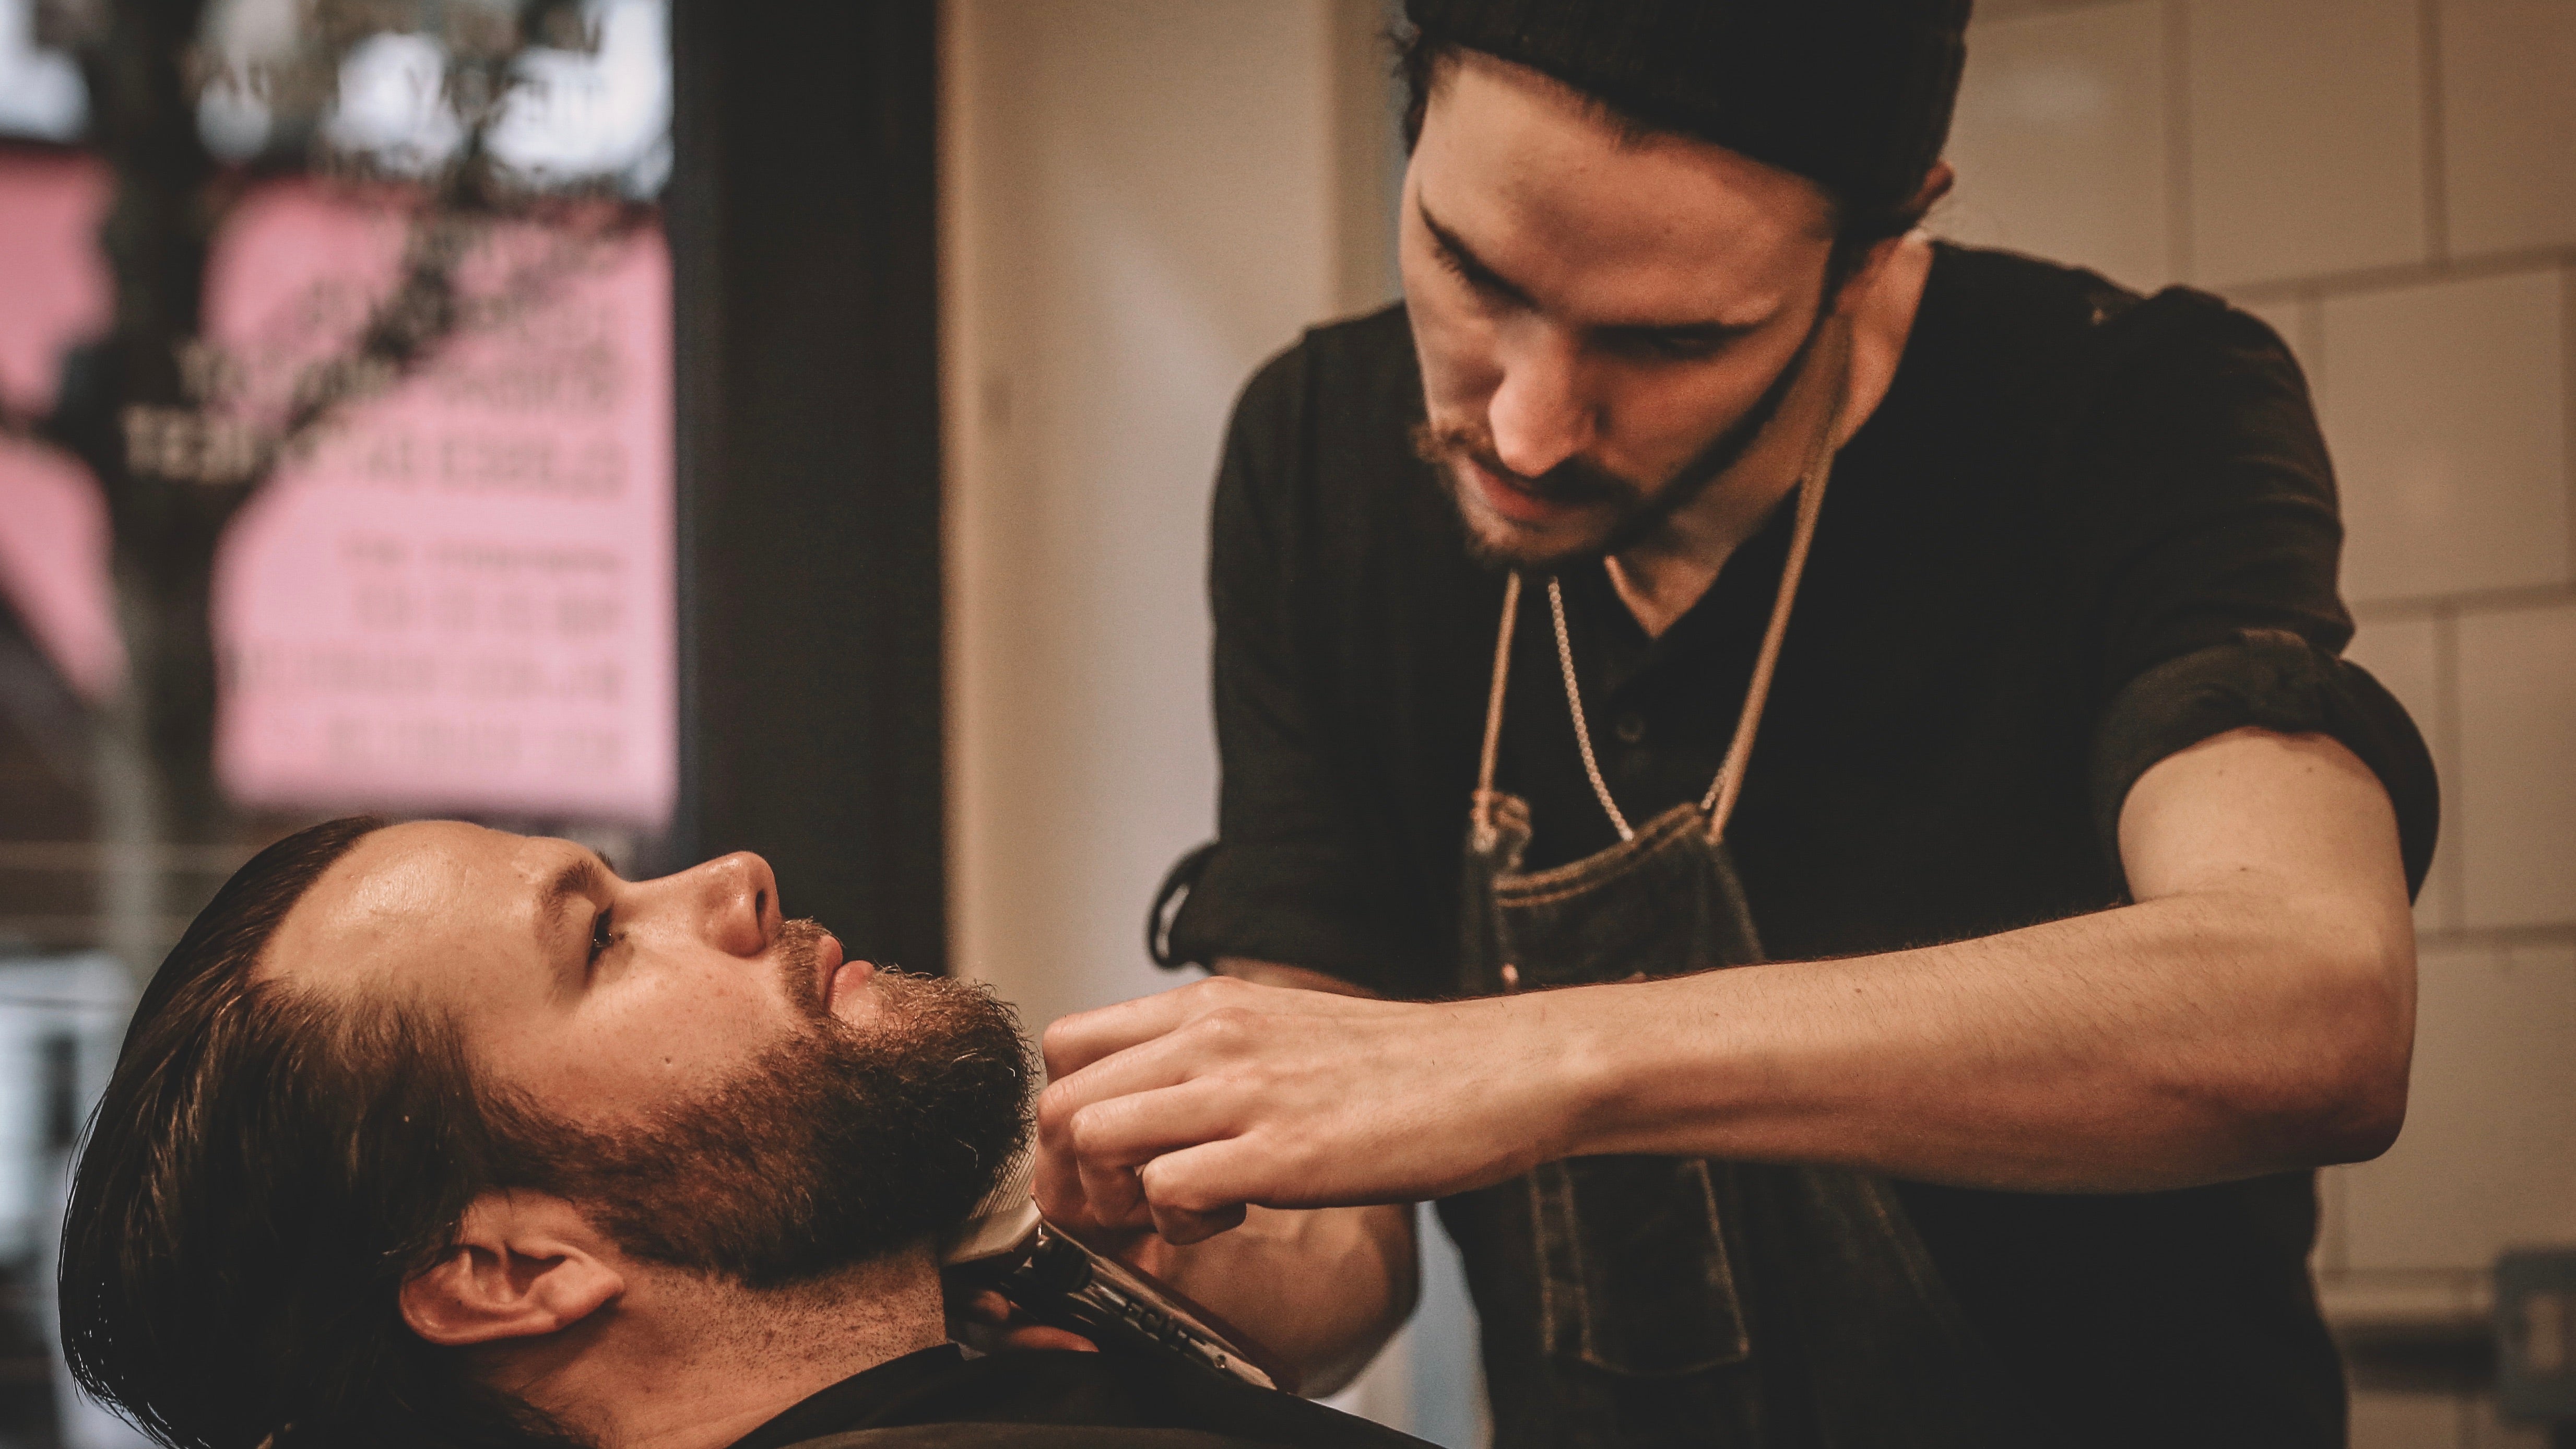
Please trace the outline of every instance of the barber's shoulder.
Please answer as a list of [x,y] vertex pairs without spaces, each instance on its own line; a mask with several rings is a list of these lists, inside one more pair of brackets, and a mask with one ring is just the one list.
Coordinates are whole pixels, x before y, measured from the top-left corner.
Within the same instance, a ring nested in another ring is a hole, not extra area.
[[1237,405],[1237,428],[1277,426],[1311,416],[1353,419],[1373,413],[1418,411],[1419,385],[1409,324],[1402,302],[1366,314],[1310,327],[1297,341],[1268,358],[1247,380]]
[[1407,382],[1414,378],[1414,357],[1411,331],[1405,305],[1399,300],[1369,312],[1311,327],[1304,334],[1298,346],[1309,351],[1319,368],[1355,384],[1369,385],[1390,381],[1395,373]]
[[2107,329],[2117,329],[2147,299],[2143,294],[2097,272],[2006,250],[1944,242],[1937,244],[1935,265],[1924,303],[1927,323],[1958,332],[2002,356],[2060,355],[2097,346]]
[[1231,420],[1220,494],[1230,490],[1278,532],[1300,517],[1342,536],[1367,531],[1387,508],[1404,506],[1413,491],[1392,485],[1421,470],[1410,440],[1422,413],[1421,389],[1409,323],[1401,302],[1362,316],[1317,326],[1259,367],[1243,388]]
[[1926,309],[1937,307],[1961,354],[1982,357],[2005,395],[2042,401],[2081,432],[2102,421],[2101,412],[2206,392],[2229,396],[2296,386],[2297,366],[2286,344],[2266,323],[2210,293],[2175,284],[2146,294],[2092,271],[1999,250],[1943,243]]

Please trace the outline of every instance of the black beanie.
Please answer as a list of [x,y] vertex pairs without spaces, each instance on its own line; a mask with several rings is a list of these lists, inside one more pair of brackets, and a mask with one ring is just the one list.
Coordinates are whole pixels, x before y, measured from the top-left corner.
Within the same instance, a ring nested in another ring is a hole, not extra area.
[[1649,126],[1702,139],[1824,185],[1859,222],[1888,215],[1912,199],[1945,143],[1965,54],[1964,34],[1972,0],[1406,0],[1407,17],[1429,45],[1465,47],[1542,72]]

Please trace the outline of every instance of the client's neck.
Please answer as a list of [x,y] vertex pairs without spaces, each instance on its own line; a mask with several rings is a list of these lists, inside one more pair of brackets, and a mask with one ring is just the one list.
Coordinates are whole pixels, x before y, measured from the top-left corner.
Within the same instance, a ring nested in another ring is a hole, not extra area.
[[484,1378],[615,1449],[721,1449],[808,1396],[867,1368],[947,1341],[938,1272],[928,1251],[916,1249],[812,1283],[767,1292],[661,1268],[629,1271],[624,1293],[584,1324],[484,1362]]

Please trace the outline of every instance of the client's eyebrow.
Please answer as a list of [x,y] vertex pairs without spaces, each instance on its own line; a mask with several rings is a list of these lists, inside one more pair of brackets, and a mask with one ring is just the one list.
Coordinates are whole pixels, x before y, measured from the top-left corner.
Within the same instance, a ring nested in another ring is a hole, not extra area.
[[536,919],[540,945],[549,945],[558,938],[565,917],[573,901],[592,898],[603,892],[607,879],[607,869],[594,852],[584,851],[582,855],[566,864],[541,888]]

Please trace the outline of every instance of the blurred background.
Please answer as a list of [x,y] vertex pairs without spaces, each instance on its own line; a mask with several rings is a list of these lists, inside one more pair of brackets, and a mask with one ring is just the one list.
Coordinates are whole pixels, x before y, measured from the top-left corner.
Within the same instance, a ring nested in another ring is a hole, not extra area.
[[[1212,829],[1216,763],[1207,712],[1204,511],[1224,414],[1248,372],[1314,322],[1392,301],[1397,139],[1383,0],[912,0],[797,8],[689,0],[0,0],[0,1446],[125,1445],[132,1434],[66,1394],[48,1342],[49,1260],[64,1163],[141,977],[222,877],[268,838],[348,809],[462,816],[584,839],[632,875],[743,847],[771,857],[787,900],[874,957],[990,979],[1032,1024],[1171,983],[1144,960],[1143,911],[1166,865]],[[2387,1158],[2326,1174],[2320,1290],[2353,1355],[2356,1445],[2446,1449],[2546,1443],[2497,1403],[2495,1263],[2509,1249],[2576,1244],[2576,0],[1982,0],[1951,153],[1960,186],[1933,220],[1946,235],[2091,266],[2134,288],[2193,284],[2255,310],[2292,343],[2315,389],[2344,489],[2355,652],[2415,713],[2444,772],[2444,842],[2420,905],[2423,993],[2409,1127]],[[1423,1313],[1345,1403],[1451,1446],[1481,1443],[1468,1311],[1436,1229]],[[2576,1355],[2576,1323],[2508,1309],[2523,1348]]]

